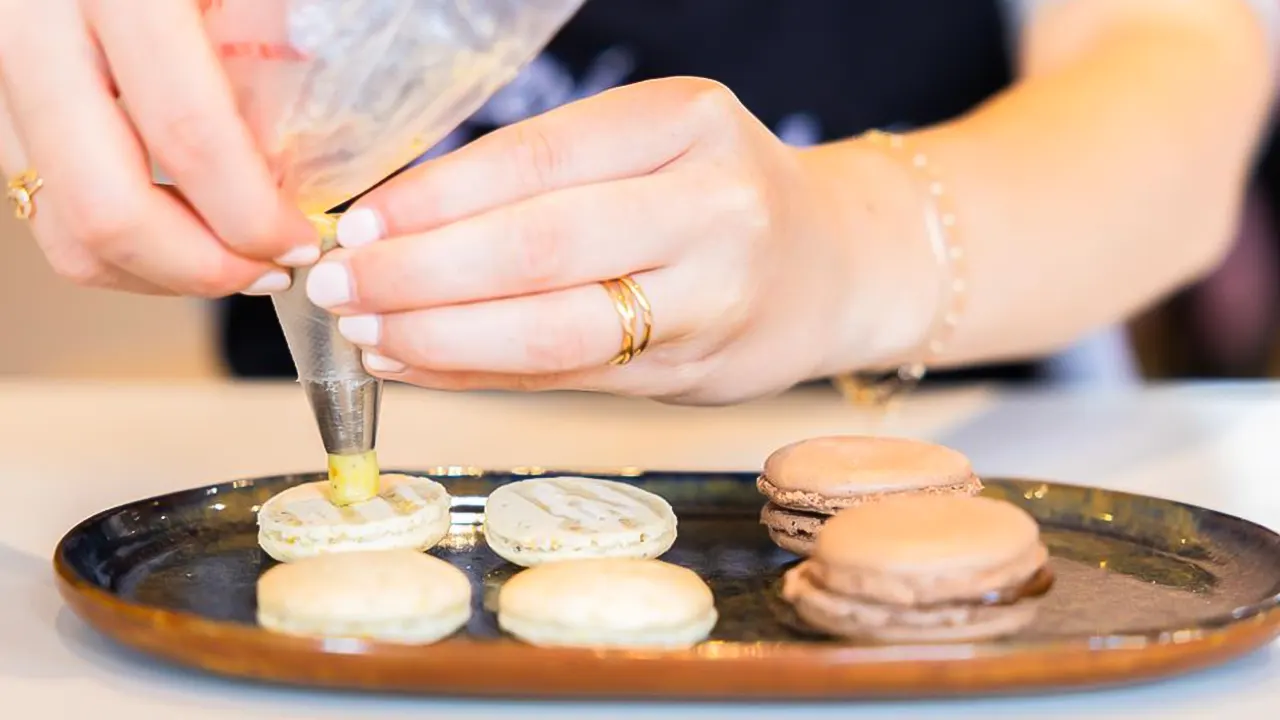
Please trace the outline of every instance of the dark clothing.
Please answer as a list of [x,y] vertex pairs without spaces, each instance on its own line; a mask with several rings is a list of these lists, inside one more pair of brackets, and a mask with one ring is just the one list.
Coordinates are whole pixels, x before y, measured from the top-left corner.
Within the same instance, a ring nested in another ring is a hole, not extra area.
[[[435,151],[444,151],[497,127],[618,84],[678,75],[707,77],[722,82],[736,93],[745,106],[788,143],[809,144],[853,136],[873,128],[902,130],[946,120],[966,111],[1006,86],[1011,78],[1006,28],[999,0],[588,0],[578,15],[565,26],[540,58]],[[223,344],[233,372],[250,376],[293,376],[292,364],[268,299],[234,296],[222,305]],[[1035,374],[1031,367],[1012,366],[971,371],[964,376],[1026,378]]]

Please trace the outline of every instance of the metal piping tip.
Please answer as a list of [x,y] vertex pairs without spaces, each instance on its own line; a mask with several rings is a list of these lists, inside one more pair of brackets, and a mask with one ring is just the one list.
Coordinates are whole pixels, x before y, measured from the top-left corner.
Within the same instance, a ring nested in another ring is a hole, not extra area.
[[[272,296],[277,315],[327,453],[331,455],[349,455],[367,452],[375,448],[383,382],[364,370],[361,350],[343,337],[338,330],[336,317],[310,302],[305,290],[310,268],[294,270],[293,282],[290,289]],[[312,218],[322,237],[321,249],[326,251],[336,246],[334,230],[336,220],[329,215]]]
[[331,455],[353,455],[368,452],[375,448],[377,435],[382,383],[377,378],[370,377],[366,379],[325,381],[311,380],[301,380],[316,421],[326,452]]

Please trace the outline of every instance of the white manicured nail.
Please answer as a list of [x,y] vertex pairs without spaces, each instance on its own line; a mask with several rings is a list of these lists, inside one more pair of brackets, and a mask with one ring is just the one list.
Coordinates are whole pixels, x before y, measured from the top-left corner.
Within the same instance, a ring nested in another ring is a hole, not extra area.
[[304,245],[292,249],[278,257],[275,261],[278,264],[289,267],[304,267],[309,266],[318,261],[321,255],[320,247],[316,245]]
[[364,246],[382,239],[384,232],[383,224],[378,214],[373,210],[366,208],[357,208],[343,214],[338,221],[336,231],[337,240],[340,245],[347,248],[354,248]]
[[371,352],[363,352],[363,361],[366,368],[370,371],[376,373],[398,373],[404,371],[407,366],[393,359]]
[[338,318],[338,330],[346,339],[356,345],[372,347],[378,345],[380,333],[380,318],[375,315],[357,315]]
[[308,298],[316,305],[322,308],[330,308],[350,302],[352,298],[352,293],[350,273],[343,264],[335,262],[323,262],[314,266],[308,274],[306,290]]
[[240,293],[246,295],[265,295],[286,290],[290,287],[292,280],[290,273],[280,270],[270,270],[260,277],[252,284]]

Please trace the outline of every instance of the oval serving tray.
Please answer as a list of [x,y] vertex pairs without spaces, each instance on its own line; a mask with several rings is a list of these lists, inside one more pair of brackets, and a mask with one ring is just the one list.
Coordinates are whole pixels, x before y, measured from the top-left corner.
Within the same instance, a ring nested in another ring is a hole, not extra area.
[[[465,570],[474,581],[476,612],[464,632],[435,646],[409,647],[346,639],[312,640],[275,635],[255,625],[255,581],[273,563],[257,548],[255,514],[262,501],[291,485],[323,478],[318,473],[244,480],[142,500],[95,515],[68,531],[54,552],[59,591],[77,614],[104,635],[146,653],[222,675],[321,687],[455,695],[690,698],[883,698],[1019,692],[1131,682],[1208,666],[1260,647],[1280,634],[1280,535],[1250,522],[1201,508],[1153,498],[1056,483],[1005,479],[987,479],[985,493],[1025,507],[1041,522],[1056,580],[1033,625],[1014,638],[977,644],[871,647],[793,632],[777,594],[777,580],[797,558],[773,546],[757,518],[764,499],[755,491],[755,474],[672,472],[627,473],[485,472],[462,468],[440,468],[422,474],[444,481],[454,498],[453,533],[432,552]],[[711,584],[721,617],[710,640],[689,651],[601,651],[533,648],[502,636],[488,607],[503,580],[518,570],[487,550],[480,528],[484,498],[495,486],[535,474],[583,474],[632,482],[668,498],[680,518],[678,541],[662,559],[692,568]]]

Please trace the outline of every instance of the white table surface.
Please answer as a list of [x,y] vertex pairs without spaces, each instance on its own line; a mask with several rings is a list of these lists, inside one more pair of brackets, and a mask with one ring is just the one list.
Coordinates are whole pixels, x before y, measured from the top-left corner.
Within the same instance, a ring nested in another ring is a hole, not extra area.
[[[949,718],[1280,718],[1280,644],[1214,670],[1132,688],[1034,697],[910,703],[775,705],[694,705],[489,702],[313,692],[241,683],[176,669],[117,648],[97,636],[66,609],[54,589],[49,558],[59,537],[74,523],[102,509],[146,496],[228,479],[320,468],[324,459],[301,392],[291,384],[116,385],[51,383],[0,381],[0,609],[0,718],[169,718],[179,711],[190,718],[357,718],[656,717],[714,717]],[[793,439],[827,433],[880,432],[935,439],[968,453],[980,473],[1039,477],[1154,494],[1203,505],[1280,528],[1280,384],[1155,387],[1140,391],[996,393],[979,389],[916,397],[890,421],[878,423],[829,392],[809,390],[735,408],[688,409],[588,395],[444,395],[395,387],[385,400],[379,451],[386,466],[409,468],[449,465],[753,470],[771,450]]]

